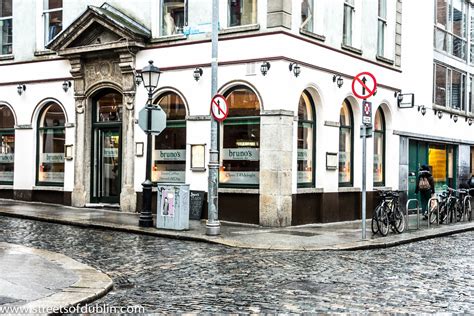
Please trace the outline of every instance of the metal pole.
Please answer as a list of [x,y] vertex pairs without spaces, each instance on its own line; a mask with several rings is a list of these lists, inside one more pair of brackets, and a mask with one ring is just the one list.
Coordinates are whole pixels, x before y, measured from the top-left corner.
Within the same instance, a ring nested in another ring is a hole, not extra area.
[[[211,118],[211,139],[209,167],[208,196],[208,219],[206,223],[206,234],[212,236],[220,235],[220,223],[218,220],[218,172],[219,168],[218,153],[218,138],[217,140],[218,124],[214,118]],[[211,73],[211,98],[217,93],[218,65],[218,34],[219,12],[219,0],[212,0],[212,50]]]
[[363,171],[362,174],[362,240],[366,240],[366,175],[366,157],[367,159],[366,148],[367,128],[366,124],[363,124],[362,130],[363,134],[363,146],[362,161],[363,159],[362,166]]
[[147,116],[147,132],[146,130],[147,137],[146,160],[146,180],[142,184],[143,199],[142,204],[142,210],[140,214],[139,221],[139,227],[153,227],[153,219],[151,211],[152,193],[151,170],[151,159],[152,143],[151,126],[152,122],[151,118],[152,102],[153,91],[148,91]]

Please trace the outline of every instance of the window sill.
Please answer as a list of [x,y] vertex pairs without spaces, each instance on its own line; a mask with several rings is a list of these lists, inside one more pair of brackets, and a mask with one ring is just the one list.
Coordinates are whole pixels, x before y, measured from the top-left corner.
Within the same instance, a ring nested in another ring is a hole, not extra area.
[[0,55],[0,61],[12,60],[14,59],[14,55],[13,54],[9,54],[7,55]]
[[259,189],[233,188],[219,188],[218,191],[218,193],[225,193],[242,194],[259,194]]
[[63,186],[55,186],[47,185],[41,186],[43,185],[36,185],[38,186],[33,186],[32,189],[34,191],[52,191],[63,192],[64,190]]
[[151,43],[155,43],[168,42],[175,41],[186,40],[187,39],[186,35],[182,34],[176,34],[174,35],[163,36],[161,37],[155,38],[151,40]]
[[455,114],[459,116],[471,118],[474,118],[474,113],[469,113],[465,111],[467,110],[458,110],[454,108],[442,106],[434,104],[432,106],[433,110],[438,110],[444,112],[448,114]]
[[324,188],[297,188],[297,194],[301,194],[318,193],[324,193]]
[[359,55],[362,55],[363,54],[362,50],[348,45],[342,44],[341,43],[341,48],[343,49]]
[[338,192],[342,193],[347,192],[361,192],[361,189],[356,187],[339,187],[338,190]]
[[56,54],[56,52],[51,50],[43,50],[39,51],[36,51],[34,52],[34,56],[39,57],[41,56],[54,55]]
[[252,25],[247,25],[230,27],[223,29],[222,28],[219,32],[219,35],[223,35],[237,33],[244,32],[255,31],[260,29],[260,25],[258,24],[250,24]]
[[319,35],[319,34],[304,30],[305,29],[300,29],[300,34],[307,36],[320,41],[324,42],[326,39],[327,38],[323,35]]
[[393,66],[394,65],[394,61],[388,58],[386,58],[382,56],[379,56],[377,53],[376,57],[376,61],[377,60],[382,62]]

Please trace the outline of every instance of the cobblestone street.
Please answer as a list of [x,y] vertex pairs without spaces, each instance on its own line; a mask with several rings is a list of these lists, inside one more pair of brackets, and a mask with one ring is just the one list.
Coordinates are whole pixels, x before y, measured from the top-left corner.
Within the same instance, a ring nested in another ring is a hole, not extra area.
[[59,252],[108,274],[114,280],[114,289],[95,303],[105,303],[112,306],[142,305],[147,312],[159,311],[172,312],[273,312],[291,313],[312,312],[399,312],[403,313],[426,312],[447,312],[466,313],[474,311],[474,267],[473,252],[474,232],[427,240],[397,247],[377,250],[348,252],[291,252],[248,250],[209,244],[174,240],[117,232],[104,231],[17,219],[0,217],[1,241]]

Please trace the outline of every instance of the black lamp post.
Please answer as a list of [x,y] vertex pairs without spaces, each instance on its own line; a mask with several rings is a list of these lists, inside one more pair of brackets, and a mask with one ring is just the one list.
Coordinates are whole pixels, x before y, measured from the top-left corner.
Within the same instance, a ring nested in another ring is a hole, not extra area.
[[147,112],[147,132],[146,130],[147,137],[146,160],[146,179],[142,184],[142,191],[143,199],[142,208],[139,219],[139,227],[153,227],[153,219],[151,211],[152,190],[151,173],[151,165],[152,137],[151,130],[152,124],[151,117],[153,92],[157,88],[161,72],[159,68],[153,65],[153,61],[149,60],[149,65],[145,66],[137,77],[143,82],[144,86],[148,93]]

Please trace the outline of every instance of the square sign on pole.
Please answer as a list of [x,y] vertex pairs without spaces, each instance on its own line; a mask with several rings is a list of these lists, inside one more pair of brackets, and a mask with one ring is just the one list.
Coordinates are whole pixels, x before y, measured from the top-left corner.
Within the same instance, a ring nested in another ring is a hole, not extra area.
[[363,109],[362,114],[362,120],[363,124],[367,125],[371,125],[372,123],[372,103],[364,100],[362,104]]
[[141,110],[139,112],[138,124],[141,129],[145,132],[149,132],[154,135],[159,135],[166,127],[166,113],[162,110],[160,106],[154,105],[151,109],[150,113],[152,117],[151,120],[152,124],[151,125],[151,130],[147,131],[147,125],[148,111],[146,106]]

